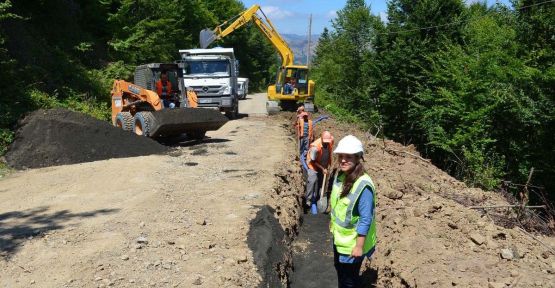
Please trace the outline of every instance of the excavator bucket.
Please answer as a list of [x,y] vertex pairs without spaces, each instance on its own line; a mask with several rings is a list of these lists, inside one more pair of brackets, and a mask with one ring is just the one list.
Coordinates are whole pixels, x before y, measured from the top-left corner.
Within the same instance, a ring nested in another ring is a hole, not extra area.
[[183,133],[197,134],[219,129],[221,127],[228,121],[228,118],[221,114],[218,110],[201,108],[181,108],[177,109],[167,109],[151,112],[153,117],[151,127],[149,127],[149,134],[154,137],[159,136],[168,136],[177,135]]
[[203,29],[202,31],[201,29],[199,40],[200,38],[200,45],[202,49],[205,49],[206,48],[212,43],[216,40],[216,36],[213,30],[209,29]]

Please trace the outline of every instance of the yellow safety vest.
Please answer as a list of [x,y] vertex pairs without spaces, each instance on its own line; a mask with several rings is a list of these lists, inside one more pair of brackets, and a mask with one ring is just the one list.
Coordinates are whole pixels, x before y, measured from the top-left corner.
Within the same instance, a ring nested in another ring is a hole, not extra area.
[[[363,191],[368,186],[374,194],[373,201],[374,208],[376,207],[376,197],[374,185],[369,175],[365,174],[360,177],[355,182],[348,195],[342,198],[340,196],[342,189],[345,175],[343,174],[334,179],[330,200],[331,204],[331,216],[330,231],[333,235],[335,245],[339,253],[350,255],[356,244],[358,234],[356,228],[360,217],[353,215],[353,210],[355,205]],[[365,254],[375,247],[377,241],[376,232],[375,208],[373,214],[372,222],[364,243],[363,254]]]

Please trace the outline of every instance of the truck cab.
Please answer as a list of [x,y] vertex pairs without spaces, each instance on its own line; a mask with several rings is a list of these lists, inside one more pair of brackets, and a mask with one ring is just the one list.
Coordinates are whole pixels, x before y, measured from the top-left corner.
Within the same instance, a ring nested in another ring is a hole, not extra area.
[[248,89],[249,79],[247,78],[238,78],[238,94],[240,99],[246,99],[246,97],[248,94]]
[[219,109],[221,112],[225,112],[229,118],[233,118],[237,116],[238,110],[237,67],[238,64],[235,58],[233,48],[213,48],[211,49],[197,49],[179,50],[181,57],[180,65],[183,69],[182,78],[182,85],[188,89],[196,92],[198,99],[198,107]]

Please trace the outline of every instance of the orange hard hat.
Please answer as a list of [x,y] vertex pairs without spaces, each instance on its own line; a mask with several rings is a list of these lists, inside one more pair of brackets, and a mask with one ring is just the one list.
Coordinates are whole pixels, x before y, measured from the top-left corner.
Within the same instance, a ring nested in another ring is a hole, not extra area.
[[331,143],[333,141],[333,137],[329,131],[323,131],[321,135],[322,142],[325,143]]

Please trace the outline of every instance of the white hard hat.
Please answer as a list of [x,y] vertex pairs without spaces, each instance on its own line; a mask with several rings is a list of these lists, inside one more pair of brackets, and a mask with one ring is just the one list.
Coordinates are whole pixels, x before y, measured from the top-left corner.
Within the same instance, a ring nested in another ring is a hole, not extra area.
[[335,154],[362,154],[364,150],[362,142],[359,139],[352,135],[347,135],[338,142],[337,148],[332,152]]

